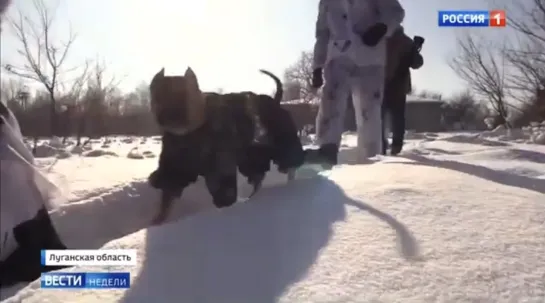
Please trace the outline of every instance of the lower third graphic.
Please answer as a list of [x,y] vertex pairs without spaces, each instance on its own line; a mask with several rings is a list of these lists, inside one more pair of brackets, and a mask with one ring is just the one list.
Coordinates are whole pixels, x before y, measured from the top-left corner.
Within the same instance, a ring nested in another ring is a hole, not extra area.
[[126,272],[85,272],[81,273],[63,272],[53,272],[49,273],[43,273],[41,276],[41,288],[60,289],[125,289],[130,288],[130,273]]

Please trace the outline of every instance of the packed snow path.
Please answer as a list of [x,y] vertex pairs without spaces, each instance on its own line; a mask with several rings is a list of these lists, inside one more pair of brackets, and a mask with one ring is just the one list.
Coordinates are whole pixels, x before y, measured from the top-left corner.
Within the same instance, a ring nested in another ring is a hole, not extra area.
[[[279,185],[285,177],[272,174],[268,179],[270,184],[249,201],[224,210],[211,209],[209,198],[201,184],[192,187],[177,206],[170,224],[146,229],[154,214],[157,194],[148,188],[141,178],[127,183],[110,176],[111,189],[106,191],[101,174],[112,174],[111,168],[98,164],[107,159],[84,159],[96,162],[87,175],[96,179],[94,186],[102,193],[93,197],[91,188],[86,193],[86,200],[64,205],[53,217],[62,237],[72,248],[94,248],[102,247],[137,249],[141,262],[137,268],[109,268],[133,272],[133,286],[127,291],[87,291],[41,290],[37,281],[20,290],[5,302],[189,302],[252,303],[295,302],[545,302],[545,164],[545,149],[539,146],[479,139],[470,134],[429,134],[408,143],[405,156],[384,158],[373,164],[340,166],[325,177],[308,180],[298,180],[286,186]],[[145,172],[144,166],[153,168],[155,160],[134,160],[130,169]],[[345,163],[352,160],[350,147],[354,140],[348,135],[343,156]],[[2,292],[3,299],[14,293],[16,288]],[[92,271],[98,269],[79,267],[72,271]]]

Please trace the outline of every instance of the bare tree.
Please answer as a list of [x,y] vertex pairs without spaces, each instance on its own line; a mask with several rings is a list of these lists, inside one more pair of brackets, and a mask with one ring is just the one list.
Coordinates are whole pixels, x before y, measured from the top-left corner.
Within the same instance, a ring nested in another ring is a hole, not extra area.
[[507,91],[506,68],[506,62],[503,55],[504,48],[498,49],[497,45],[493,45],[483,37],[479,37],[476,33],[468,32],[457,38],[458,54],[451,59],[449,64],[453,71],[463,80],[467,83],[469,87],[477,96],[487,100],[502,124],[510,128],[508,120],[508,105],[506,95]]
[[123,113],[124,106],[131,97],[132,93],[125,95],[123,93],[119,88],[114,88],[111,92],[108,99],[108,108],[110,115],[114,117],[118,117],[122,116],[124,112]]
[[[452,96],[443,106],[443,122],[449,127],[460,129],[469,130],[484,129],[485,126],[483,121],[487,114],[486,110],[482,105],[475,97],[471,90],[464,90]],[[457,127],[453,126],[457,125]]]
[[[81,144],[81,138],[84,128],[84,99],[87,84],[91,75],[90,65],[91,66],[90,61],[86,61],[80,74],[71,81],[71,85],[69,89],[64,89],[68,92],[63,96],[64,102],[63,106],[67,109],[63,111],[64,117],[63,121],[68,130],[68,134],[76,133],[76,143],[79,147]],[[67,139],[67,135],[62,139],[64,144]]]
[[29,89],[21,79],[16,79],[10,78],[8,79],[2,79],[0,86],[0,95],[1,101],[13,110],[18,111],[24,111],[29,105],[31,94]]
[[511,74],[509,78],[510,86],[513,92],[513,97],[527,106],[527,103],[537,99],[536,95],[540,90],[545,89],[545,0],[528,0],[526,1],[515,1],[510,4],[507,24],[515,33],[515,43],[505,50],[504,54],[511,66]]
[[307,102],[309,102],[318,96],[316,90],[311,87],[312,76],[313,70],[312,68],[313,56],[312,52],[305,51],[301,53],[301,54],[297,61],[292,65],[287,68],[284,73],[284,83],[289,84],[293,86],[298,85],[300,98]]
[[[149,84],[145,82],[141,82],[135,89],[136,101],[138,102],[137,106],[148,109],[150,108],[151,97],[149,88]],[[218,94],[223,94],[224,90],[222,88],[218,89]]]
[[62,73],[68,71],[63,69],[70,49],[75,40],[75,35],[71,30],[65,42],[55,41],[52,35],[55,16],[55,10],[47,6],[44,0],[33,0],[33,7],[37,16],[34,19],[30,14],[26,14],[19,10],[17,16],[8,19],[8,22],[20,44],[19,54],[23,59],[24,63],[20,65],[14,64],[3,64],[3,68],[11,74],[35,81],[42,84],[48,93],[50,103],[49,107],[51,134],[56,135],[59,130],[57,123],[57,104],[59,85]]
[[283,100],[281,101],[288,101],[297,100],[301,99],[301,92],[302,88],[300,83],[298,82],[285,82],[284,85],[284,89]]
[[16,96],[19,90],[17,83],[12,79],[3,79],[1,80],[0,93],[1,101],[6,104],[11,100],[16,98]]
[[[66,95],[70,96],[70,99],[72,99],[74,104],[76,104],[80,101],[85,89],[91,75],[91,69],[92,63],[88,59],[84,64],[79,74],[69,81],[61,83],[60,84],[65,92]],[[68,86],[68,82],[70,85]]]
[[418,90],[420,91],[413,90],[411,94],[412,95],[422,98],[426,99],[441,100],[442,100],[442,93],[434,91],[428,90],[422,89],[424,90]]
[[78,127],[78,139],[86,129],[90,131],[89,135],[90,137],[107,135],[109,126],[107,123],[110,105],[109,102],[109,98],[113,91],[118,87],[119,83],[115,76],[107,77],[107,71],[106,64],[98,60],[94,64],[94,65],[90,70],[87,79],[85,94],[84,94],[81,107],[82,114],[80,118],[80,123]]

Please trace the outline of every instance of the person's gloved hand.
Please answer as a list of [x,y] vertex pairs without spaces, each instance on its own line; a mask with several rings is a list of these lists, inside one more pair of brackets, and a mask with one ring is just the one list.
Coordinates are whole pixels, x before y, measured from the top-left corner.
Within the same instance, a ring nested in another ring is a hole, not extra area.
[[411,69],[418,69],[422,67],[424,63],[423,57],[421,54],[417,53],[416,52],[413,56],[413,59],[411,63]]
[[317,89],[321,87],[323,84],[323,75],[322,68],[317,68],[313,71],[311,84],[313,88]]
[[370,46],[372,47],[377,45],[380,41],[385,35],[386,35],[388,27],[383,23],[376,23],[376,24],[372,26],[361,35],[362,40],[365,45]]

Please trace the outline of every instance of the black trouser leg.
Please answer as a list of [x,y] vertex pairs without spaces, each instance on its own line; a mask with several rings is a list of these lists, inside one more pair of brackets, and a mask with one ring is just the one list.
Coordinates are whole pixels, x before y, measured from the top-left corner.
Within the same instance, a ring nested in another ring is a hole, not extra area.
[[390,106],[390,111],[392,119],[391,118],[393,136],[392,137],[392,148],[399,149],[398,153],[402,148],[404,140],[406,118],[405,120],[406,97],[404,94],[403,96],[399,96],[399,100],[395,100],[398,102],[393,102]]
[[42,272],[46,272],[67,267],[68,266],[43,266],[41,263],[41,249],[67,249],[61,241],[51,221],[47,210],[43,207],[34,218],[22,223],[14,228],[14,236],[19,246],[8,258],[0,263],[0,287],[10,286],[20,282],[29,282],[38,278]]
[[388,108],[386,102],[383,102],[381,110],[381,116],[382,126],[381,124],[382,130],[381,128],[382,136],[382,154],[385,155],[387,154],[388,146],[388,137],[387,130],[388,128],[386,123],[387,123],[386,119],[388,114]]

